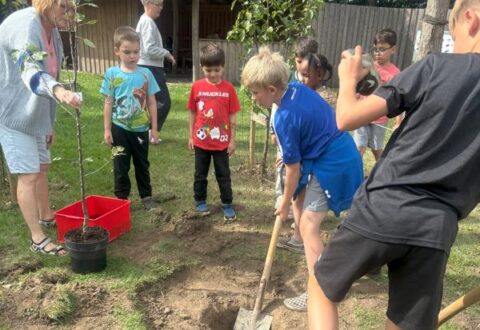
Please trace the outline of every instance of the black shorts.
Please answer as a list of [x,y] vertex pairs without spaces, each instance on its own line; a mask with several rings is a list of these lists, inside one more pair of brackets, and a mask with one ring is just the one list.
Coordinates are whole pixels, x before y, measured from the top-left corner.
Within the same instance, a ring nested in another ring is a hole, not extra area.
[[371,270],[385,264],[388,264],[389,288],[389,298],[387,315],[390,320],[403,329],[436,329],[438,315],[441,305],[443,281],[448,256],[444,251],[435,249],[408,245],[384,243],[366,238],[340,225],[322,254],[321,258],[315,265],[315,275],[325,295],[333,302],[339,302],[343,299],[354,282]]

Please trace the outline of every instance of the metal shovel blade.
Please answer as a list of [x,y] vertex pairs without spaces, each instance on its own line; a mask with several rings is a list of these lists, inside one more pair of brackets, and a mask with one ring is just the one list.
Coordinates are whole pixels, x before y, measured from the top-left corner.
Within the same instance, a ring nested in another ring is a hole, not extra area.
[[253,326],[252,321],[253,312],[240,307],[233,330],[270,330],[272,322],[272,316],[265,314],[260,314],[257,320]]

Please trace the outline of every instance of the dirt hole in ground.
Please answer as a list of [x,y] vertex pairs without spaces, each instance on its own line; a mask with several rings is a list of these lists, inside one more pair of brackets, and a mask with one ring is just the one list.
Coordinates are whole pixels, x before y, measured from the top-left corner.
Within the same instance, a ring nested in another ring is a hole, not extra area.
[[212,304],[209,308],[205,309],[201,315],[200,321],[207,326],[212,330],[218,330],[233,329],[239,309],[240,308],[232,306],[227,308],[225,305],[216,303],[217,304]]
[[192,211],[185,211],[181,216],[178,221],[176,221],[174,230],[176,237],[181,238],[187,236],[191,237],[206,231],[209,231],[211,227],[211,222],[205,221],[204,217]]

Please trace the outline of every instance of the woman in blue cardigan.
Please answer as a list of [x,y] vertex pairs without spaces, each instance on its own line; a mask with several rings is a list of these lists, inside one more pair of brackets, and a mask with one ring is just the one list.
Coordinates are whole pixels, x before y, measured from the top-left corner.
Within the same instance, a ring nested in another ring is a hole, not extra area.
[[41,226],[54,226],[53,213],[49,206],[47,173],[50,162],[49,148],[53,142],[56,107],[57,102],[80,108],[81,101],[76,94],[63,88],[58,81],[63,55],[63,47],[58,29],[67,29],[74,14],[74,2],[70,0],[32,0],[32,7],[20,10],[7,17],[0,26],[0,100],[0,143],[6,159],[10,173],[17,175],[17,198],[22,213],[31,233],[31,251],[53,255],[65,255],[66,251],[59,245],[53,243],[44,233]]

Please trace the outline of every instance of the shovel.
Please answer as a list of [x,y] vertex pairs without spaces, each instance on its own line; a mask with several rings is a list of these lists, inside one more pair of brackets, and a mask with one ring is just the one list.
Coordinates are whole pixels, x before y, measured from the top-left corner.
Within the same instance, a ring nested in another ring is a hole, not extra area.
[[275,222],[267,254],[264,268],[258,290],[253,311],[249,311],[243,308],[240,308],[233,330],[269,330],[272,322],[272,316],[260,313],[262,306],[266,287],[269,280],[272,265],[276,249],[276,245],[281,227],[282,227],[282,219],[277,215]]
[[437,327],[439,327],[444,323],[457,314],[469,306],[479,301],[480,299],[480,287],[476,287],[468,292],[464,295],[440,311],[438,323]]

